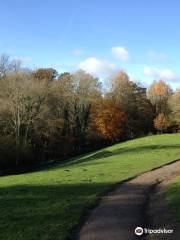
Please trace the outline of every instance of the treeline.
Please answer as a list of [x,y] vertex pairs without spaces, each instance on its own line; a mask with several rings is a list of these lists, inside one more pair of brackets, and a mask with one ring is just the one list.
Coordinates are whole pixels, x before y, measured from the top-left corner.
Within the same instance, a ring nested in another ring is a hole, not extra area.
[[166,84],[163,80],[156,81],[147,89],[140,84],[131,81],[126,73],[122,71],[109,78],[109,87],[104,91],[100,80],[81,70],[74,73],[67,73],[59,74],[55,69],[49,68],[42,68],[31,71],[22,69],[19,62],[14,60],[10,62],[8,56],[2,55],[0,59],[0,164],[1,168],[10,168],[35,164],[50,159],[59,160],[85,152],[96,149],[109,144],[157,132],[175,132],[180,130],[180,91],[173,92],[170,86]]

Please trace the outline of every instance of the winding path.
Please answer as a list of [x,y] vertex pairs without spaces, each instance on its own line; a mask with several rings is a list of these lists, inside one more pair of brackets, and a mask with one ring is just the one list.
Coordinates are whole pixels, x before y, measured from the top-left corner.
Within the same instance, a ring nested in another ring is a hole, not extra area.
[[166,181],[180,174],[180,160],[151,171],[140,175],[133,179],[125,182],[119,185],[115,190],[111,192],[107,195],[103,197],[98,206],[92,211],[84,224],[81,229],[78,238],[80,240],[126,240],[145,239],[142,237],[136,236],[134,233],[136,226],[147,227],[148,222],[146,212],[148,204],[149,198],[154,189],[156,185],[163,181]]

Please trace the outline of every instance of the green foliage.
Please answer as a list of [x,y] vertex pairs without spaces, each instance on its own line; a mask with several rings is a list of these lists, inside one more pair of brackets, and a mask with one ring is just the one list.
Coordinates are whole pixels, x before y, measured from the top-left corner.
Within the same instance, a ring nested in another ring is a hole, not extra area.
[[45,240],[47,239],[60,240],[70,239],[71,235],[71,231],[79,222],[86,209],[94,204],[98,196],[103,193],[114,184],[143,172],[180,158],[180,134],[172,134],[170,135],[165,135],[151,136],[137,139],[114,145],[92,153],[80,156],[60,165],[52,166],[47,169],[32,173],[2,177],[0,180],[0,210],[1,214],[0,221],[0,239],[3,240]]

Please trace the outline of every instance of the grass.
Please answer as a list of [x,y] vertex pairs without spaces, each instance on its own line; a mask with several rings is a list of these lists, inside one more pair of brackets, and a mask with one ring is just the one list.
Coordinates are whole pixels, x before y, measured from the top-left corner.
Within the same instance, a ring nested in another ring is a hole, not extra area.
[[64,164],[54,166],[50,168],[37,172],[12,176],[0,177],[0,240],[59,240],[70,239],[72,230],[79,222],[86,209],[94,204],[97,197],[108,189],[114,184],[140,173],[151,169],[180,158],[180,134],[150,136],[111,146],[95,152],[77,157]]
[[177,177],[171,181],[170,182],[167,187],[166,190],[167,201],[170,209],[172,212],[172,213],[176,220],[180,221],[180,176],[178,177]]

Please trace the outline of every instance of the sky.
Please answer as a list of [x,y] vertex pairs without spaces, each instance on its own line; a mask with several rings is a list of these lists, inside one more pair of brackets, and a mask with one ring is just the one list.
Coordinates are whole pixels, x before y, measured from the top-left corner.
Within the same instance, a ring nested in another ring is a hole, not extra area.
[[180,51],[180,0],[174,0],[85,0],[0,0],[0,53],[4,53],[8,54],[13,58],[20,59],[24,66],[31,68],[46,67],[51,67],[56,68],[59,72],[70,71],[74,71],[80,68],[102,79],[104,79],[121,69],[125,70],[130,76],[132,80],[140,81],[147,85],[154,80],[163,79],[169,83],[175,88],[180,86],[180,59],[179,55]]

